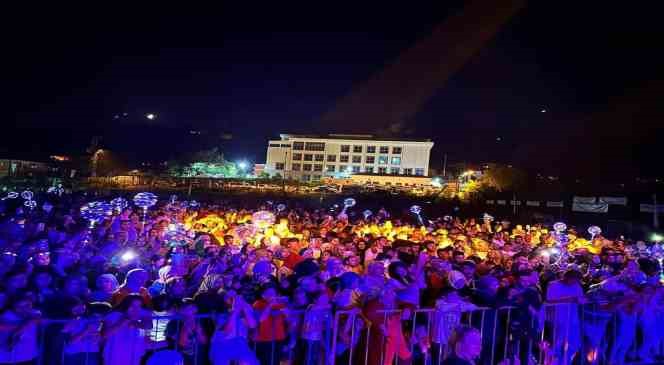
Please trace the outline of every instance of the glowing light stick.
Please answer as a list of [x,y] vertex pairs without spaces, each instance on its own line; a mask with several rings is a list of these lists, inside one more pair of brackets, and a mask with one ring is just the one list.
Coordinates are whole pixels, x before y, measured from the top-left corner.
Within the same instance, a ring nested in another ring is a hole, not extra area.
[[111,215],[113,211],[113,207],[111,204],[101,201],[94,201],[83,205],[80,209],[80,214],[84,219],[88,220],[90,229],[94,228],[95,224],[103,220],[107,216]]
[[115,209],[115,211],[119,213],[123,210],[128,207],[128,202],[125,198],[119,197],[115,198],[110,201],[111,206]]
[[591,226],[588,228],[588,232],[591,236],[591,242],[597,235],[601,234],[602,231],[600,227],[596,226]]
[[126,264],[136,259],[138,256],[136,253],[130,250],[128,250],[121,255],[120,258],[124,264]]
[[9,192],[6,197],[2,198],[2,200],[11,199],[15,199],[20,195],[16,192]]
[[29,200],[33,200],[34,195],[32,191],[28,190],[21,192],[21,197],[26,200],[31,201]]
[[36,201],[32,200],[26,200],[23,205],[31,209],[34,209],[37,205]]
[[276,219],[275,214],[269,211],[263,210],[262,211],[258,211],[252,214],[251,221],[252,219],[252,223],[256,225],[261,227],[270,225],[274,223]]
[[200,207],[200,203],[196,202],[198,201],[193,200],[189,202],[188,206],[191,208],[196,208]]
[[133,199],[135,205],[143,209],[143,222],[145,222],[146,217],[148,209],[156,204],[158,199],[156,195],[152,193],[148,192],[142,192],[135,195]]
[[552,226],[555,232],[553,235],[556,242],[556,246],[560,252],[559,258],[555,263],[559,263],[568,257],[568,253],[567,248],[568,238],[565,232],[567,228],[566,224],[562,222],[557,222]]
[[169,200],[170,202],[170,204],[175,204],[175,203],[177,200],[177,195],[171,195]]
[[286,209],[286,205],[284,204],[278,204],[277,207],[277,211],[280,212],[284,211]]
[[60,196],[64,193],[64,189],[61,183],[56,186],[49,187],[47,190],[47,193],[52,194],[56,194],[59,196]]
[[346,198],[343,203],[344,207],[341,212],[340,215],[345,215],[348,208],[352,207],[356,205],[356,200],[353,198]]
[[424,225],[421,215],[422,208],[418,205],[414,205],[410,207],[410,212],[416,215],[418,219],[418,221],[420,225]]
[[363,215],[365,219],[365,220],[369,218],[369,217],[373,215],[373,212],[370,210],[365,210],[363,213]]

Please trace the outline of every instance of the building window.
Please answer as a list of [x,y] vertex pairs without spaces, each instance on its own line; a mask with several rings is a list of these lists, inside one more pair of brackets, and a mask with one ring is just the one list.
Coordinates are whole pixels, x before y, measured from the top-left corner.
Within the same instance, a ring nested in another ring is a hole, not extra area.
[[346,153],[350,152],[350,145],[341,145],[341,151],[342,153]]
[[375,156],[366,156],[365,161],[365,163],[370,164],[374,164],[375,162]]
[[381,164],[387,164],[388,162],[388,156],[379,156],[378,163]]
[[323,171],[323,165],[321,164],[315,164],[314,167],[314,171],[321,172],[319,171]]
[[393,147],[392,149],[392,153],[395,154],[401,154],[402,152],[402,147]]
[[305,145],[305,150],[308,151],[324,151],[325,149],[325,143],[319,142],[306,142]]
[[415,168],[415,175],[418,176],[424,176],[424,169],[422,168]]
[[306,174],[304,175],[302,175],[302,180],[305,181],[310,181],[311,177],[310,175]]
[[347,155],[340,155],[340,157],[339,161],[343,163],[345,163],[349,162],[349,156]]
[[361,166],[354,166],[356,165],[352,166],[352,172],[355,173],[360,173],[361,169]]
[[316,154],[315,157],[315,161],[319,161],[320,162],[324,161],[324,155],[322,154]]
[[399,174],[400,169],[398,168],[392,167],[390,170],[390,174],[397,175]]
[[327,155],[327,162],[336,162],[336,155]]
[[293,163],[292,166],[292,170],[295,171],[300,171],[301,169],[301,164],[299,163]]
[[379,150],[381,154],[388,154],[389,152],[389,147],[387,146],[380,146],[380,150]]
[[293,160],[296,161],[301,161],[302,159],[302,154],[300,153],[294,153],[293,156]]
[[412,168],[407,168],[403,169],[403,174],[406,175],[412,175],[412,170],[413,172]]
[[278,170],[284,170],[284,163],[276,163],[275,165],[275,169]]
[[391,164],[394,165],[400,165],[401,163],[401,157],[392,157],[391,160]]
[[269,144],[269,147],[276,147],[278,148],[282,146],[279,144]]
[[312,165],[310,164],[304,164],[303,166],[303,170],[306,171],[312,171]]
[[352,158],[352,162],[355,163],[361,163],[362,159],[362,157],[360,156],[353,156]]
[[374,173],[374,167],[370,166],[365,166],[365,173]]
[[304,142],[293,142],[293,150],[304,150]]
[[313,159],[313,155],[311,154],[304,154],[304,161],[312,161]]
[[346,165],[340,165],[339,168],[339,172],[341,173],[345,173],[350,171],[348,170]]
[[379,167],[378,169],[378,173],[381,174],[386,174],[387,172],[387,168],[385,167]]
[[353,152],[356,153],[362,153],[363,148],[362,147],[361,145],[354,145],[353,148]]
[[335,165],[327,165],[327,172],[335,172]]
[[313,175],[313,181],[319,181],[321,179],[321,175]]
[[370,153],[372,154],[376,152],[376,146],[367,146],[366,153]]
[[292,146],[289,144],[281,144],[281,147],[284,148],[289,148]]

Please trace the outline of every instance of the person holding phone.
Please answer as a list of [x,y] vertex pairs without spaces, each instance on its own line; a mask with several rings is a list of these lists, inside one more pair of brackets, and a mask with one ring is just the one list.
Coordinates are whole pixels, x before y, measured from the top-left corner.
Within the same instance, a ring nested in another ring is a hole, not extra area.
[[216,328],[211,340],[210,360],[213,365],[228,365],[232,361],[236,361],[243,364],[250,365],[258,365],[258,360],[248,343],[248,332],[256,327],[256,320],[254,317],[254,312],[250,305],[246,303],[242,296],[232,290],[225,293],[223,299],[223,307],[221,313],[217,317]]

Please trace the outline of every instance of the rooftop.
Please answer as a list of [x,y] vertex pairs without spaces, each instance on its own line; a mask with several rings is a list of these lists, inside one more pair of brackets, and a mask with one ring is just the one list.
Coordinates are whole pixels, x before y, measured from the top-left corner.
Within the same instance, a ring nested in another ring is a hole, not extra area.
[[329,134],[325,135],[291,134],[280,134],[280,138],[283,140],[288,140],[292,138],[303,139],[327,139],[350,140],[361,140],[384,141],[395,141],[418,142],[433,142],[429,139],[406,138],[400,137],[393,137],[377,136],[369,134]]

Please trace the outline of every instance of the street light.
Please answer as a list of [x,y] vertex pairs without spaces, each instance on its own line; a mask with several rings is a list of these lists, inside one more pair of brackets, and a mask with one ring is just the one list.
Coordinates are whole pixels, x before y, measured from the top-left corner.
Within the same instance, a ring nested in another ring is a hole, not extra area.
[[156,115],[152,113],[149,113],[145,115],[146,118],[150,120],[152,120],[156,119]]
[[244,171],[248,166],[248,163],[245,161],[241,161],[237,163],[237,164],[239,168],[239,169]]

